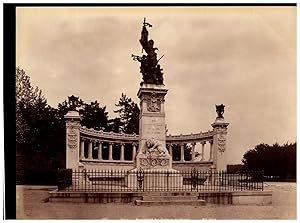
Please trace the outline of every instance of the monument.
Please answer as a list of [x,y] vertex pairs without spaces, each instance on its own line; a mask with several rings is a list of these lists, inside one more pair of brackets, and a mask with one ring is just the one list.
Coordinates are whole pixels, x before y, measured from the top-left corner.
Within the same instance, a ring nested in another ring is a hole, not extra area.
[[[148,34],[147,26],[152,27],[151,23],[147,23],[144,19],[141,35],[141,39],[139,41],[143,50],[147,55],[138,56],[132,55],[133,59],[140,62],[140,71],[143,77],[143,80],[140,84],[140,88],[137,94],[140,100],[139,134],[139,146],[135,161],[135,167],[130,173],[137,173],[137,171],[143,171],[145,175],[144,183],[149,187],[162,188],[167,187],[166,182],[173,182],[169,185],[177,186],[182,185],[182,176],[178,175],[178,171],[172,168],[172,158],[166,148],[165,112],[164,107],[165,97],[168,90],[163,83],[163,75],[162,70],[158,62],[156,51],[159,48],[155,48],[153,39],[148,40]],[[136,174],[130,174],[128,181],[128,187],[136,187]],[[165,179],[166,174],[159,175],[159,173],[165,173],[168,172],[168,180]]]

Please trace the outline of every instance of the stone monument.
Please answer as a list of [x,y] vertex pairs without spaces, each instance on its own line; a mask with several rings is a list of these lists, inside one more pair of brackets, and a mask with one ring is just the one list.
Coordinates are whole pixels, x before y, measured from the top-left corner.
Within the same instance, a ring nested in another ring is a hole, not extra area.
[[[148,187],[165,188],[167,181],[169,186],[177,187],[182,184],[183,178],[179,175],[177,170],[172,169],[172,158],[166,148],[165,110],[164,109],[165,96],[168,91],[163,83],[162,70],[158,63],[156,51],[153,40],[148,40],[148,33],[147,26],[151,27],[153,26],[144,20],[141,34],[141,38],[139,41],[143,50],[148,54],[146,55],[138,56],[132,55],[133,59],[139,61],[141,65],[140,68],[143,78],[140,88],[137,94],[140,100],[139,134],[139,146],[135,161],[135,167],[128,176],[128,187],[137,187],[137,181],[136,179],[138,171],[142,171],[145,173],[144,184]],[[168,179],[165,179],[166,174],[158,174],[160,173],[168,173]]]

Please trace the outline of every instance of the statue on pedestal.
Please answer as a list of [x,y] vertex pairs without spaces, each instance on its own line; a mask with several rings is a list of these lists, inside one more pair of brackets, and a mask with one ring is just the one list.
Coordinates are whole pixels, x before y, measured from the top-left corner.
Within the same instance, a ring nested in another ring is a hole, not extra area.
[[159,64],[158,63],[159,61],[163,56],[158,59],[157,58],[157,54],[155,51],[159,49],[155,47],[154,46],[154,42],[152,39],[148,40],[148,36],[149,34],[147,28],[146,29],[147,26],[152,27],[152,25],[151,24],[146,22],[145,17],[144,20],[141,34],[141,38],[139,41],[142,47],[142,51],[143,53],[143,49],[147,54],[148,55],[137,56],[132,54],[133,60],[139,61],[141,63],[140,70],[143,76],[143,81],[141,84],[145,83],[146,84],[150,84],[163,85],[163,75],[162,70]]

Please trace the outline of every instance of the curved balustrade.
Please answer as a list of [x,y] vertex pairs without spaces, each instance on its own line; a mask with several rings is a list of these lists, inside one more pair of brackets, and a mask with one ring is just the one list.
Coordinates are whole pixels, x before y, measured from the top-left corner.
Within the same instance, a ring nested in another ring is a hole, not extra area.
[[208,140],[213,137],[214,133],[214,131],[209,131],[205,132],[202,132],[194,134],[193,133],[184,135],[183,134],[177,135],[172,135],[170,134],[166,136],[167,143],[169,141],[175,142],[176,141],[184,141],[188,143],[188,142],[192,142],[196,140],[196,141],[201,140]]
[[81,134],[85,134],[85,135],[94,137],[99,138],[103,138],[111,140],[131,141],[138,141],[138,138],[139,136],[135,134],[115,133],[111,132],[105,132],[101,130],[99,131],[92,129],[87,128],[84,126],[79,129]]

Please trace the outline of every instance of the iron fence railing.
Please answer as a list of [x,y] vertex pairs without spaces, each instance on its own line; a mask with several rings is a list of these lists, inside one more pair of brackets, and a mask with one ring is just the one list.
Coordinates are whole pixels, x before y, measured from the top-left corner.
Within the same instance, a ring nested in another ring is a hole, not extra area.
[[[145,192],[184,191],[232,191],[255,190],[263,190],[263,172],[248,172],[230,173],[222,171],[220,172],[203,172],[195,169],[187,171],[171,171],[163,170],[159,171],[137,170],[133,171],[121,170],[84,170],[81,171],[75,170],[72,171],[72,179],[70,183],[70,172],[59,174],[60,178],[58,182],[58,191],[91,192]],[[62,180],[63,176],[68,177],[68,180]]]

